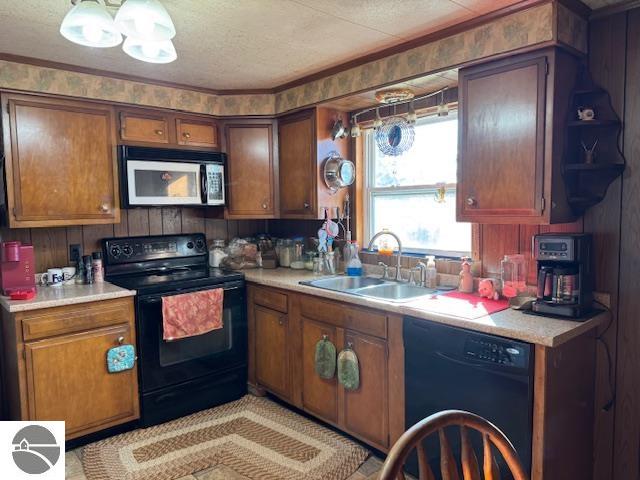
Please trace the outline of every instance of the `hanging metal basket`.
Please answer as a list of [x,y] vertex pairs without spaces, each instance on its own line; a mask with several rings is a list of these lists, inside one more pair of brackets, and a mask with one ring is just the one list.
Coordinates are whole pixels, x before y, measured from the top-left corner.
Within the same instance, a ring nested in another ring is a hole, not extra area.
[[415,136],[414,126],[402,117],[395,116],[385,120],[382,125],[376,130],[375,135],[376,143],[379,149],[384,155],[393,156],[400,156],[411,148],[414,142]]

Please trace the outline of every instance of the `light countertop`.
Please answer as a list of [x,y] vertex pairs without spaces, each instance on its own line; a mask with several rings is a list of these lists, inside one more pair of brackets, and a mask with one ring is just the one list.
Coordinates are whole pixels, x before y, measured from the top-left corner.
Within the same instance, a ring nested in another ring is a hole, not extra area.
[[41,309],[83,303],[100,301],[137,295],[135,291],[121,288],[107,282],[102,282],[89,285],[65,285],[58,287],[45,286],[47,287],[38,286],[37,289],[36,297],[30,300],[11,300],[7,297],[1,296],[0,301],[1,306],[11,313]]
[[288,290],[372,308],[398,314],[420,318],[452,326],[500,336],[549,347],[556,347],[608,321],[609,314],[605,311],[584,322],[578,322],[531,315],[510,309],[473,319],[469,319],[449,314],[435,295],[401,303],[373,299],[299,284],[299,282],[318,278],[308,271],[279,268],[274,270],[258,269],[243,271],[247,282]]

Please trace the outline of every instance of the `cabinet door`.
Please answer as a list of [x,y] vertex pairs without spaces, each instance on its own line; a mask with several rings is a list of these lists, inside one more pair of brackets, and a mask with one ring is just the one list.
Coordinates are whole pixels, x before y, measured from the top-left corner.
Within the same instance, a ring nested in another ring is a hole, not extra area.
[[337,393],[337,380],[335,376],[329,380],[320,378],[315,370],[315,350],[317,342],[326,335],[328,340],[336,344],[336,328],[323,323],[318,322],[302,316],[302,367],[303,373],[302,400],[304,409],[330,422],[337,423],[338,414]]
[[313,109],[290,117],[281,119],[279,123],[279,170],[280,208],[281,218],[315,218],[316,175],[315,113]]
[[213,121],[194,119],[176,118],[177,143],[181,145],[208,148],[216,148],[219,146],[217,125]]
[[544,203],[543,194],[545,167],[545,115],[547,60],[545,56],[524,58],[519,57],[470,68],[460,72],[459,153],[457,218],[461,221],[474,221],[484,223],[506,223],[541,217]]
[[3,124],[6,161],[6,180],[10,227],[30,227],[109,223],[118,223],[120,219],[118,196],[117,161],[115,151],[115,125],[113,109],[107,105],[54,99],[33,96],[8,94],[3,96]]
[[137,142],[157,144],[166,144],[171,143],[171,137],[169,129],[169,117],[163,114],[150,111],[140,112],[133,112],[125,111],[120,113],[120,137],[123,142]]
[[255,336],[256,340],[255,351],[256,373],[256,380],[262,386],[286,398],[290,397],[289,378],[289,349],[287,316],[279,312],[255,305],[254,306]]
[[225,129],[228,155],[228,189],[229,203],[227,209],[228,218],[273,218],[275,211],[275,190],[273,144],[273,130],[272,123],[266,124],[228,124]]
[[349,431],[374,445],[384,448],[389,446],[388,382],[387,375],[387,343],[379,339],[358,333],[347,331],[345,335],[345,344],[350,345],[358,357],[360,376],[360,387],[354,391],[344,390],[344,399],[342,408],[344,415],[344,428]]
[[29,420],[65,420],[67,438],[75,438],[91,432],[136,419],[139,415],[137,376],[135,369],[112,374],[106,371],[106,351],[120,343],[136,343],[130,325],[124,325],[94,330],[25,344],[26,356],[27,393],[29,409]]

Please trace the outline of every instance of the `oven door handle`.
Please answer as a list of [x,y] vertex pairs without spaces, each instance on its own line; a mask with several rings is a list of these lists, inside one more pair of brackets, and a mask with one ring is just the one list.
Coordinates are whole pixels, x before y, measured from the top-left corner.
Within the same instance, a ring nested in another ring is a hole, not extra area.
[[[152,295],[152,296],[139,297],[139,302],[146,304],[150,304],[160,302],[163,296],[168,296],[166,295]],[[226,291],[237,290],[243,288],[242,282],[225,282],[222,286],[216,288],[223,288]],[[182,292],[178,290],[175,294],[190,293],[200,291],[212,290],[216,289],[215,287],[210,289],[203,289],[189,290]]]

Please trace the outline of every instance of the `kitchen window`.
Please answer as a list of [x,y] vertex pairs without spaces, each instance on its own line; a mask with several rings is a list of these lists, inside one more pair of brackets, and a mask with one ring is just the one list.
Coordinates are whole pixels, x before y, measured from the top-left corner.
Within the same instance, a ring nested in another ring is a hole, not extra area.
[[[413,147],[401,156],[393,157],[383,155],[376,146],[374,130],[370,129],[365,132],[365,216],[365,247],[374,233],[387,228],[400,236],[404,252],[457,257],[470,254],[472,241],[472,224],[456,222],[456,180],[457,158],[457,115],[455,110],[445,117],[430,116],[419,119],[415,126],[415,139]],[[383,237],[377,240],[377,244],[386,239]],[[393,245],[394,239],[385,238]]]

